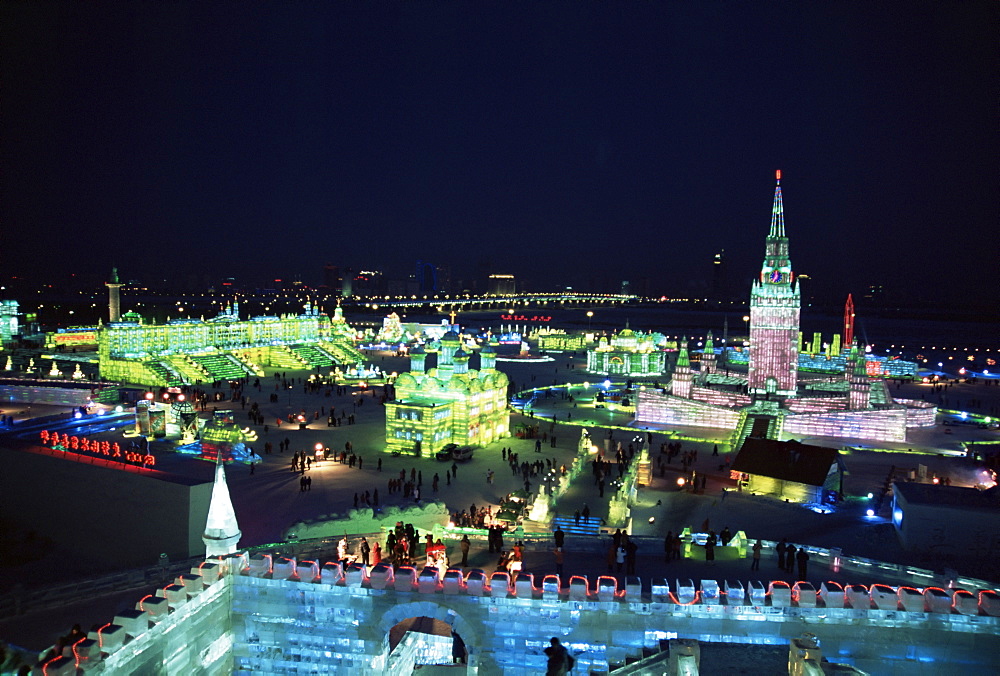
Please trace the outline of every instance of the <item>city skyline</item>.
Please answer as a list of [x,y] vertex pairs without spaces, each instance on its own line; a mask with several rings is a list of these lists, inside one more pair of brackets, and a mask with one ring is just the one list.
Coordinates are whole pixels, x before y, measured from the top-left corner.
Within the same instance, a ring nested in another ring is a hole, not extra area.
[[802,292],[859,298],[872,283],[895,291],[907,301],[989,302],[998,277],[990,258],[998,209],[994,186],[1000,146],[992,104],[1000,57],[988,27],[996,23],[998,8],[985,2],[947,8],[929,3],[863,6],[774,4],[766,7],[687,7],[545,3],[522,14],[502,5],[344,7],[251,6],[241,13],[182,3],[116,7],[43,2],[3,4],[3,21],[16,28],[2,46],[6,102],[0,113],[6,247],[0,258],[5,275],[35,275],[45,259],[77,274],[105,277],[113,264],[128,278],[300,279],[319,283],[323,265],[412,272],[418,260],[449,268],[453,280],[486,280],[491,273],[508,273],[540,290],[647,284],[650,295],[707,296],[712,290],[711,259],[721,250],[739,289],[758,263],[774,169],[784,170],[788,234],[796,243],[796,268],[811,279]]

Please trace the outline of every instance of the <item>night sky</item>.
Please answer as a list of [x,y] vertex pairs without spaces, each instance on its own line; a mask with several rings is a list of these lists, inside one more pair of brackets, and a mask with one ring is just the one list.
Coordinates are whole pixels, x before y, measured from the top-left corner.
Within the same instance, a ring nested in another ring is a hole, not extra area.
[[0,171],[0,268],[5,276],[103,273],[116,263],[128,279],[199,274],[248,280],[294,277],[318,284],[324,262],[407,275],[418,258],[451,267],[455,279],[483,278],[490,272],[512,272],[538,289],[648,278],[651,293],[688,294],[707,289],[713,255],[723,247],[733,275],[742,280],[760,268],[769,221],[775,170],[780,168],[793,265],[815,292],[837,298],[881,282],[901,301],[998,297],[1000,6],[997,2],[505,3],[409,2],[7,2],[0,3]]

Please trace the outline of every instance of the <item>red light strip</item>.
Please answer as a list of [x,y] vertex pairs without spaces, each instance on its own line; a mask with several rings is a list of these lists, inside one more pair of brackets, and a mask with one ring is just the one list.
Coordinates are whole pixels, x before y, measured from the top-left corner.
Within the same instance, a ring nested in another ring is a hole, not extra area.
[[692,604],[698,603],[701,597],[701,592],[696,589],[695,595],[692,601],[687,603],[681,603],[674,594],[673,592],[668,592],[671,599],[675,604],[685,606],[694,605]]

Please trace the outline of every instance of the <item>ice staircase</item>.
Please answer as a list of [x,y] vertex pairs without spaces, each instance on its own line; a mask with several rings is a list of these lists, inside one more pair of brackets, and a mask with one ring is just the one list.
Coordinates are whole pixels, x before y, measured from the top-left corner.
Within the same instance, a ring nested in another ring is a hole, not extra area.
[[270,365],[288,369],[309,369],[310,366],[308,362],[286,345],[278,345],[270,347]]
[[165,386],[170,387],[178,387],[187,384],[181,375],[167,364],[161,361],[148,361],[143,364],[153,375],[156,381]]
[[364,355],[357,349],[353,346],[334,342],[325,342],[320,346],[328,353],[341,365],[355,365],[361,363],[365,363],[366,359]]
[[552,520],[551,529],[554,531],[556,527],[560,528],[568,535],[591,535],[596,536],[600,535],[600,530],[602,523],[599,517],[591,516],[588,518],[581,517],[578,524],[573,515],[567,516],[556,515]]
[[669,642],[661,639],[658,643],[658,651],[650,648],[643,648],[643,657],[637,660],[627,658],[625,665],[610,669],[609,676],[634,676],[654,674],[670,674],[669,654]]
[[733,451],[739,451],[744,441],[749,437],[773,439],[779,439],[783,420],[780,416],[744,412],[741,415],[740,420],[731,439],[731,447]]
[[209,380],[238,380],[247,376],[251,371],[232,356],[227,354],[212,354],[191,357],[192,361],[202,367],[207,372]]
[[334,356],[321,347],[309,345],[296,345],[291,347],[292,351],[308,363],[311,368],[318,369],[327,369],[332,367],[335,362]]
[[194,383],[212,380],[211,376],[206,372],[202,366],[194,362],[191,357],[185,354],[179,354],[168,357],[166,361],[173,369],[179,373],[187,383]]

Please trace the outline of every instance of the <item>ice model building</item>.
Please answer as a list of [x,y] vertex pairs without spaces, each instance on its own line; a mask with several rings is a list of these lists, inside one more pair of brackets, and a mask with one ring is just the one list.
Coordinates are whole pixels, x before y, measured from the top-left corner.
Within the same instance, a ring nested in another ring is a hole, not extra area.
[[543,327],[532,334],[530,338],[536,341],[540,351],[566,351],[571,352],[584,350],[587,346],[587,335],[583,333],[569,333],[561,329],[552,329],[548,327]]
[[800,309],[800,292],[792,270],[789,254],[789,243],[785,231],[779,170],[777,177],[769,235],[766,239],[765,256],[761,271],[751,287],[750,310],[750,356],[748,374],[748,390],[754,394],[777,394],[783,396],[795,396],[797,387],[798,344]]
[[[732,443],[736,449],[749,434],[774,439],[808,436],[819,436],[904,442],[909,428],[929,427],[935,424],[936,407],[922,401],[893,399],[884,380],[880,378],[888,369],[870,367],[866,353],[855,343],[844,346],[850,350],[842,359],[842,375],[832,379],[799,381],[800,350],[800,294],[790,260],[784,218],[779,171],[762,269],[751,287],[749,352],[746,378],[719,372],[711,337],[707,341],[698,371],[693,370],[685,339],[681,344],[670,384],[662,390],[639,391],[635,417],[638,423],[734,429]],[[728,350],[726,364],[739,363],[739,354]]]
[[376,337],[377,340],[387,343],[395,343],[406,340],[406,333],[403,328],[400,317],[396,312],[392,312],[383,319],[383,324]]
[[240,320],[238,302],[226,306],[218,316],[210,319],[174,319],[162,324],[148,324],[135,312],[126,313],[117,321],[98,328],[97,337],[101,376],[105,379],[154,386],[175,386],[242,378],[248,375],[262,375],[262,365],[290,369],[329,369],[338,364],[357,364],[365,359],[353,344],[354,332],[344,320],[338,306],[333,321],[308,302],[300,315],[261,316]]
[[480,371],[468,369],[470,356],[461,346],[461,339],[455,331],[448,331],[440,340],[436,368],[425,369],[427,353],[420,345],[410,350],[411,370],[400,375],[395,382],[395,399],[386,403],[386,441],[389,449],[430,457],[448,443],[462,445],[483,445],[509,435],[509,414],[507,410],[508,377],[495,369],[496,351],[489,343],[480,350]]
[[654,334],[633,331],[627,327],[609,339],[601,338],[596,348],[587,351],[587,371],[596,375],[636,377],[648,376],[653,377],[663,376],[665,369],[665,353],[658,348]]

